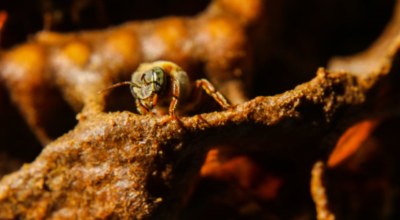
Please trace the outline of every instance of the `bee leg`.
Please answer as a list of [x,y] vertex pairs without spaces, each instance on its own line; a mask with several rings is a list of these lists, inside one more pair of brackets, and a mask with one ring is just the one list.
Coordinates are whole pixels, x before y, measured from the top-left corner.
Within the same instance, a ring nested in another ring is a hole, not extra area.
[[176,116],[175,111],[176,108],[178,104],[180,93],[179,83],[175,80],[172,83],[172,98],[171,102],[169,106],[169,112],[170,118],[162,123],[163,124],[171,120],[175,120],[182,126],[183,126],[183,122]]
[[180,92],[179,83],[175,80],[173,80],[172,85],[172,98],[171,102],[169,106],[169,114],[173,119],[177,119],[177,117],[175,113],[175,110],[177,106],[180,94]]
[[230,107],[230,105],[224,96],[219,92],[215,89],[215,88],[208,80],[204,79],[200,79],[195,81],[195,87],[197,90],[202,89],[216,101],[222,108],[226,109]]
[[175,97],[173,97],[170,104],[169,109],[169,117],[164,118],[161,122],[161,125],[165,125],[166,123],[171,121],[173,120],[177,121],[180,126],[185,127],[182,125],[184,125],[182,121],[176,116],[175,111],[176,106],[178,102],[178,99]]
[[149,112],[149,111],[146,107],[141,104],[139,100],[135,100],[136,107],[138,112],[142,115],[148,114]]

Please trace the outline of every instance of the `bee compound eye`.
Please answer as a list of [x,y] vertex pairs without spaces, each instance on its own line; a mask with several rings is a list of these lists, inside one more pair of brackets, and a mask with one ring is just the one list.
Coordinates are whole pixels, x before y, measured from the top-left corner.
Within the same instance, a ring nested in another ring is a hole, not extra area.
[[163,70],[163,69],[160,68],[160,67],[156,67],[153,69],[154,77],[154,82],[155,82],[160,85],[164,83],[164,78],[165,74]]

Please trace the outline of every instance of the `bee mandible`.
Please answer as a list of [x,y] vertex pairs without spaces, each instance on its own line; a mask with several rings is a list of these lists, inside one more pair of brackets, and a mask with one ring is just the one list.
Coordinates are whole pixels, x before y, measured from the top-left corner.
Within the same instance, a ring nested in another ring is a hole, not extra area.
[[136,108],[140,114],[154,113],[155,108],[159,105],[164,106],[169,103],[168,111],[170,116],[176,119],[175,111],[179,103],[187,103],[190,101],[197,101],[189,99],[198,97],[202,89],[215,100],[222,108],[226,109],[230,107],[230,105],[224,96],[219,92],[215,88],[207,79],[199,79],[193,82],[191,82],[186,72],[175,63],[167,61],[157,61],[155,62],[141,64],[136,71],[132,74],[131,81],[126,81],[115,84],[101,91],[101,92],[121,86],[126,85],[130,85],[130,91],[135,99]]

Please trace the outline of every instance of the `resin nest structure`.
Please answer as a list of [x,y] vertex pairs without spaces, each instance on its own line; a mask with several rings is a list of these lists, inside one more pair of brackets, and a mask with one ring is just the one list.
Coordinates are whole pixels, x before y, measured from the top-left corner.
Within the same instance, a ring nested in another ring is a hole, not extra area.
[[[392,19],[378,39],[366,50],[353,56],[332,58],[326,67],[316,67],[312,79],[279,94],[250,98],[254,69],[259,69],[257,44],[267,30],[255,28],[264,22],[268,1],[256,0],[242,1],[214,0],[204,11],[195,16],[178,17],[165,17],[154,20],[130,22],[103,30],[76,32],[65,34],[45,31],[32,36],[30,41],[0,53],[0,76],[6,93],[34,135],[45,147],[32,162],[4,176],[0,183],[0,219],[172,219],[231,218],[270,219],[293,210],[304,208],[300,213],[308,213],[310,207],[300,204],[278,206],[285,201],[292,200],[291,193],[296,191],[298,197],[306,197],[304,204],[315,204],[307,218],[335,219],[335,215],[340,216],[340,198],[329,198],[332,184],[325,186],[324,175],[341,189],[348,189],[335,180],[328,169],[333,169],[353,155],[378,125],[399,113],[398,61],[400,42],[400,4],[396,3]],[[166,60],[179,64],[193,82],[202,78],[208,79],[233,105],[225,109],[208,86],[208,92],[214,100],[207,96],[215,106],[203,101],[206,111],[201,108],[179,115],[178,120],[171,120],[172,112],[180,106],[171,106],[169,98],[164,114],[148,114],[153,108],[153,96],[158,93],[165,77],[158,69],[146,69],[139,80],[132,77],[131,98],[129,89],[99,93],[116,83],[128,80],[141,63],[149,63],[158,60]],[[355,173],[363,159],[355,159],[344,167]],[[205,204],[221,204],[221,215]],[[389,184],[383,176],[376,184],[384,189]],[[219,179],[219,184],[206,184],[213,179]],[[18,162],[13,163],[10,158],[10,166],[18,167]],[[73,127],[71,123],[76,116],[77,124]],[[365,131],[355,135],[352,130]],[[139,103],[151,96],[151,101]],[[144,79],[145,85],[136,85]],[[282,212],[265,207],[274,207]],[[124,98],[118,99],[120,93]]]

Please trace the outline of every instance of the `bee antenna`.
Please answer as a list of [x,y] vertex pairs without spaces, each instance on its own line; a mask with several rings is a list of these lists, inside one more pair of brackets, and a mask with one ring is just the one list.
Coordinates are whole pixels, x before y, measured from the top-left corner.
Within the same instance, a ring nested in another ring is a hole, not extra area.
[[132,82],[128,81],[123,81],[125,82],[120,82],[112,85],[104,89],[99,91],[98,93],[101,94],[105,92],[115,88],[118,87],[126,85],[132,85]]

